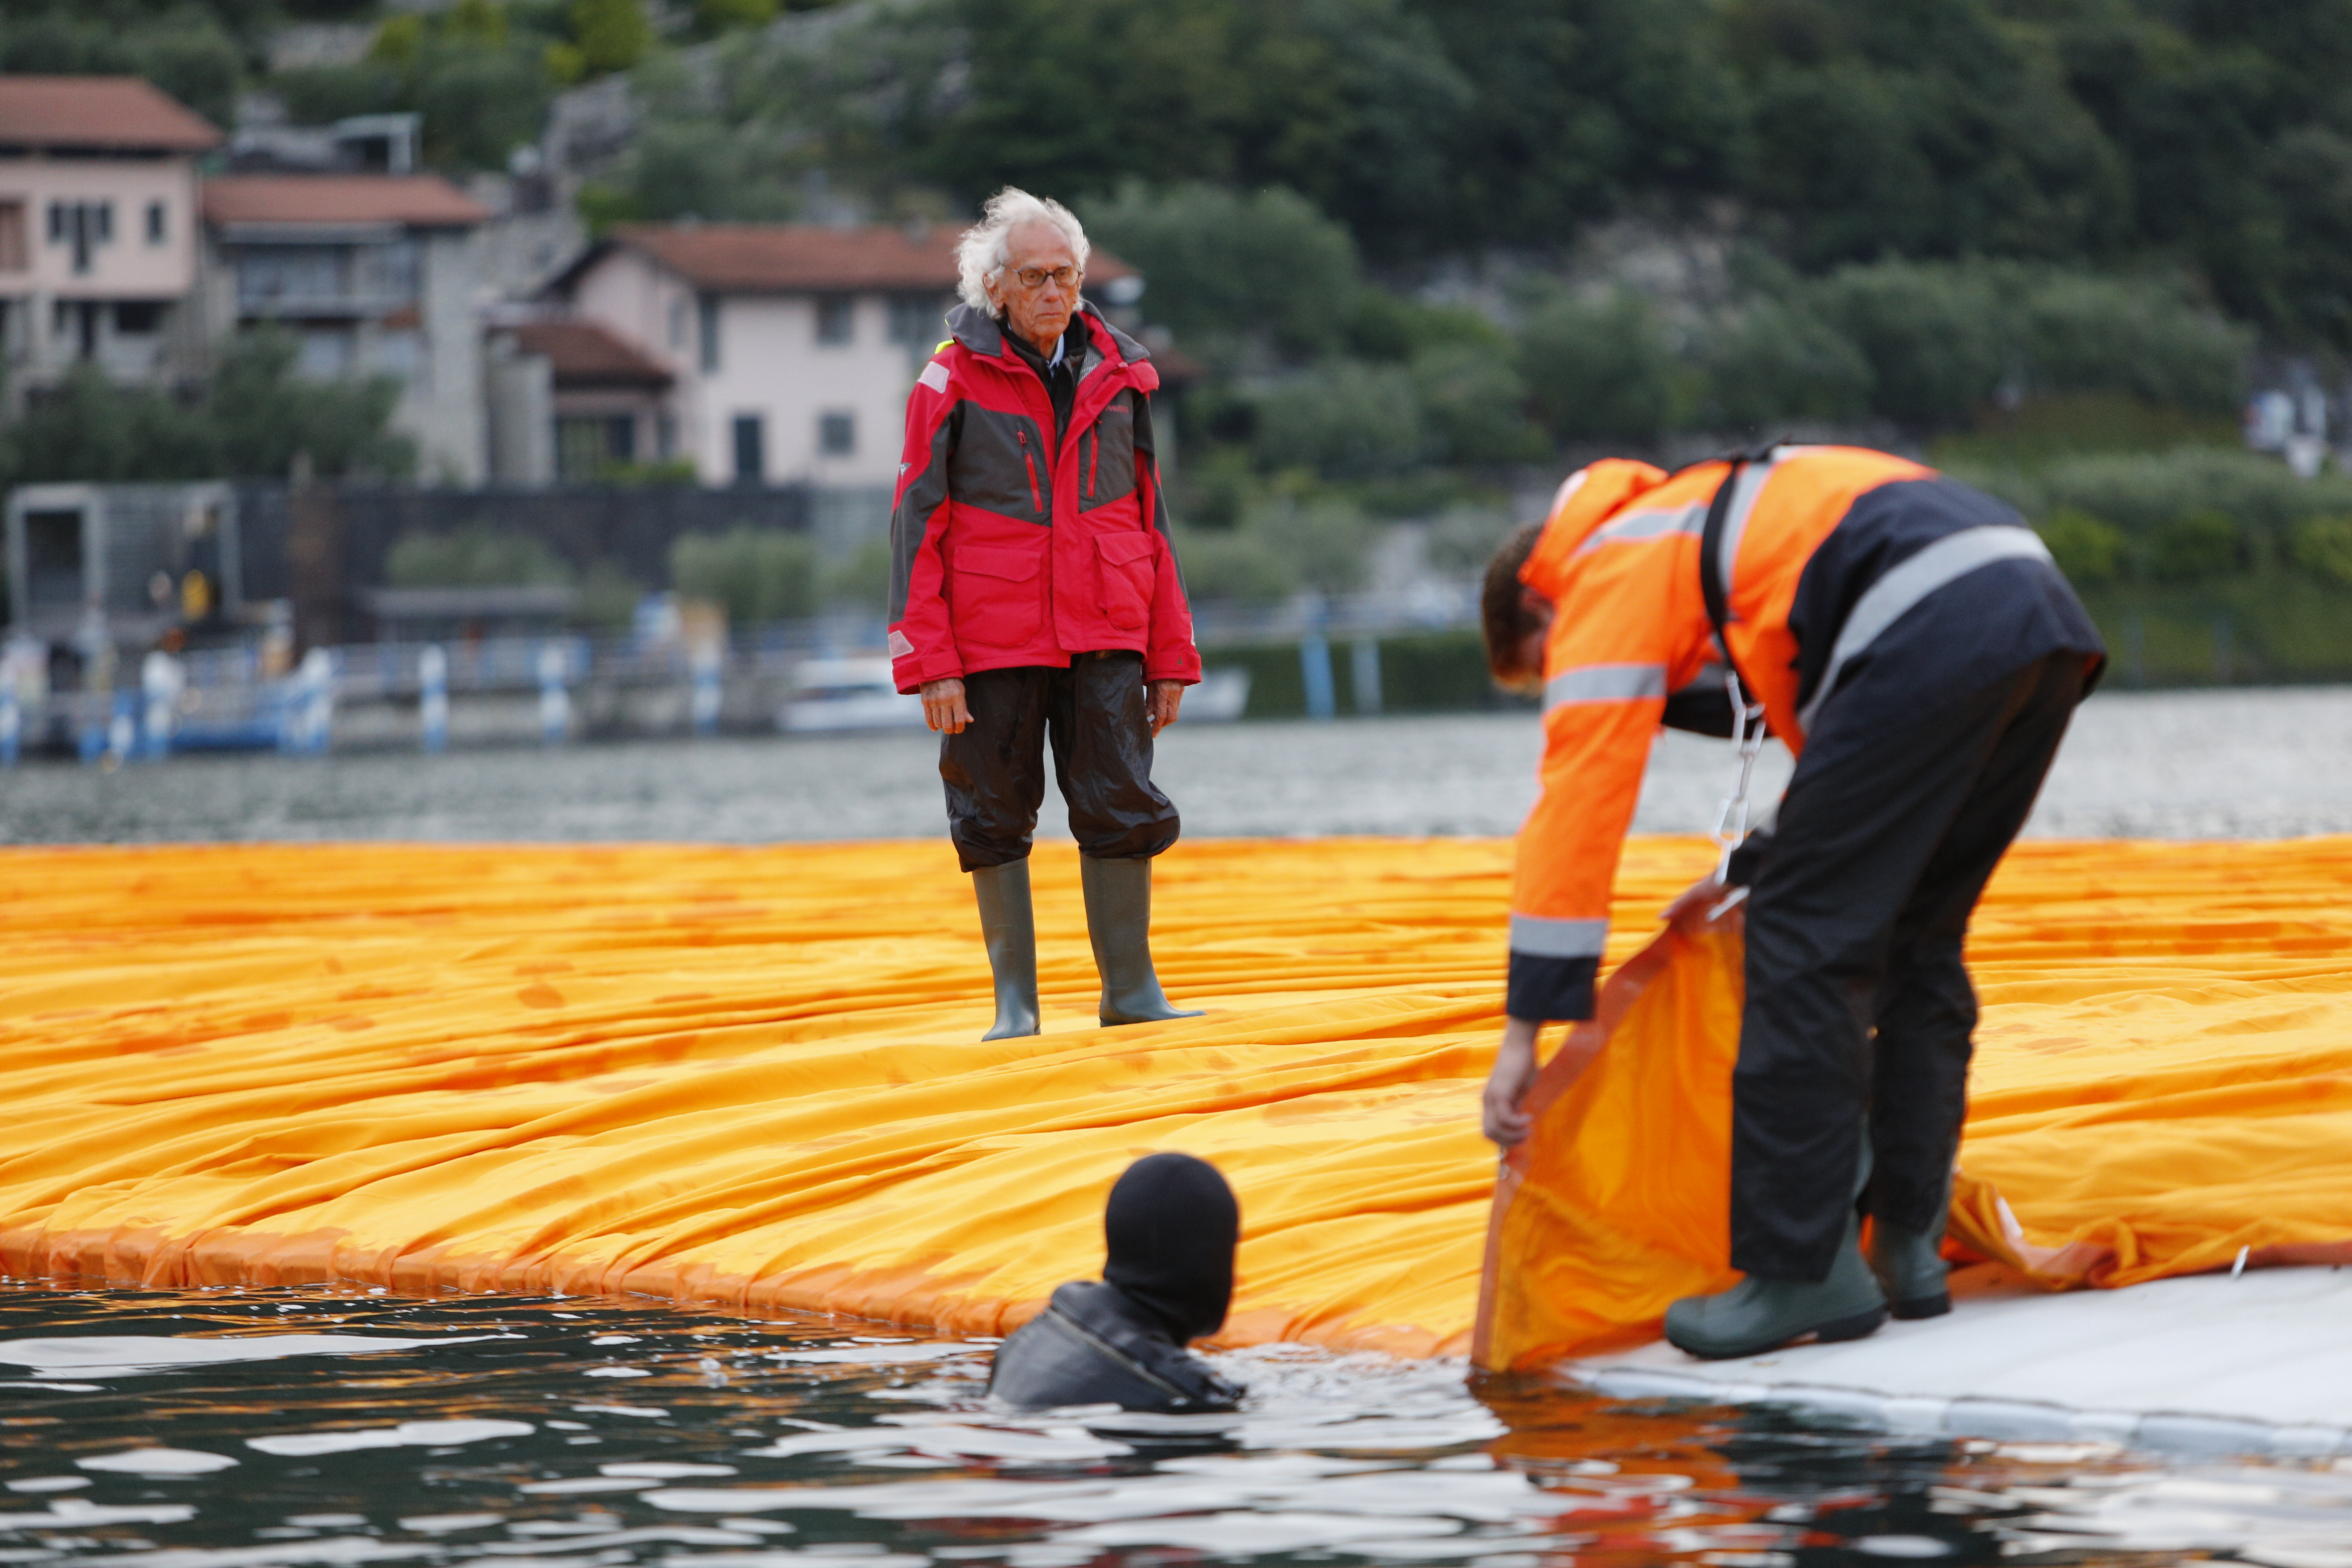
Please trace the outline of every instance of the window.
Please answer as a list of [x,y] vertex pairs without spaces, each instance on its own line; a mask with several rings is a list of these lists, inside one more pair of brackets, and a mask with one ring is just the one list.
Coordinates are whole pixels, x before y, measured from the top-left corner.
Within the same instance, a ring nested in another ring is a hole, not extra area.
[[113,308],[115,331],[123,335],[150,335],[161,330],[167,302],[157,300],[125,300],[117,302]]
[[720,367],[719,300],[716,296],[705,294],[698,297],[699,336],[699,367],[705,373],[716,373]]
[[597,479],[605,463],[606,421],[601,416],[565,416],[556,419],[557,473],[562,479],[572,482],[589,482]]
[[21,202],[0,203],[0,271],[18,271],[26,269],[29,265],[25,217],[25,205]]
[[854,413],[845,411],[828,411],[819,416],[819,448],[822,455],[828,457],[849,457],[856,453],[856,425]]
[[414,303],[418,296],[422,264],[417,242],[406,239],[357,247],[352,251],[350,264],[353,292],[382,307]]
[[239,308],[245,311],[339,305],[346,300],[351,263],[351,247],[336,246],[260,246],[240,250],[235,257]]
[[608,416],[604,420],[605,431],[604,444],[607,459],[617,463],[631,463],[636,461],[636,417],[629,413]]
[[295,369],[299,375],[313,380],[332,380],[341,378],[351,370],[354,355],[352,335],[348,330],[315,329],[300,333]]
[[929,350],[946,335],[943,320],[945,308],[940,298],[927,295],[902,295],[891,297],[889,312],[889,329],[891,342]]
[[73,251],[72,270],[79,275],[92,270],[95,247],[111,242],[111,202],[52,202],[48,208],[48,237],[51,244],[70,246]]
[[145,210],[146,240],[151,246],[163,243],[167,237],[167,210],[165,203],[160,200],[149,201]]
[[403,381],[411,381],[417,377],[424,366],[424,345],[422,332],[410,330],[393,330],[381,332],[375,341],[372,355],[376,371]]
[[688,328],[688,301],[684,296],[672,298],[668,311],[668,345],[674,351],[682,351],[687,347]]
[[732,425],[733,466],[735,480],[740,483],[759,483],[764,477],[764,417],[757,413],[735,416]]
[[821,345],[846,345],[853,342],[854,333],[855,300],[845,296],[822,296],[816,300],[816,339]]

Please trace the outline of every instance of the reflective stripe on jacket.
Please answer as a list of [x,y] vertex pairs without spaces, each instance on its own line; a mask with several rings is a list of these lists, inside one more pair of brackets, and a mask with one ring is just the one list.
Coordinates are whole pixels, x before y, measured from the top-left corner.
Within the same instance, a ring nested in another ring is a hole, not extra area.
[[997,668],[1064,665],[1076,654],[1122,648],[1145,654],[1144,679],[1198,681],[1201,668],[1157,472],[1150,396],[1160,382],[1146,350],[1087,307],[1071,320],[1068,350],[1082,356],[1069,436],[1058,440],[1047,390],[987,314],[962,304],[947,318],[952,335],[925,367],[908,398],[907,434],[892,521],[893,560],[888,616],[896,685],[907,692],[928,681]]
[[[1510,1015],[1538,1020],[1584,1017],[1607,934],[1611,888],[1652,744],[1668,703],[1722,678],[1701,586],[1699,551],[1708,507],[1729,466],[1706,462],[1671,476],[1645,464],[1608,459],[1579,472],[1564,484],[1521,579],[1554,602],[1555,616],[1546,649],[1541,794],[1518,836],[1510,927]],[[2070,647],[2095,655],[2100,644],[2036,535],[2011,510],[1913,461],[1862,448],[1783,447],[1738,473],[1720,538],[1729,650],[1776,734],[1801,752],[1808,722],[1838,687],[1841,673],[1938,591],[2004,561],[2031,566],[2032,582],[1984,573],[1984,635],[1945,639],[1950,650],[1905,648],[1929,699],[1941,680],[1964,681]]]

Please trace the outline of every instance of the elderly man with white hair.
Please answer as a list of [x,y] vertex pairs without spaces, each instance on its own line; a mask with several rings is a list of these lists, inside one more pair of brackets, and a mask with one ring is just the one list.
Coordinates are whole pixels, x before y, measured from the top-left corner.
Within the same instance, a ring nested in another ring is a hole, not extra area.
[[1149,948],[1150,861],[1178,838],[1179,813],[1150,779],[1154,735],[1177,718],[1183,687],[1199,680],[1200,664],[1157,471],[1150,396],[1160,382],[1145,348],[1108,322],[1080,294],[1089,247],[1078,220],[1059,204],[1007,187],[959,244],[961,301],[946,318],[950,333],[912,389],[893,521],[890,644],[898,689],[921,694],[929,727],[942,734],[940,762],[952,842],[973,881],[994,982],[996,1016],[985,1040],[1036,1034],[1040,1026],[1028,858],[1043,792],[1045,745],[1081,853],[1082,889],[1101,984],[1099,1021],[1118,1025],[1198,1016],[1171,1007],[1157,979]]

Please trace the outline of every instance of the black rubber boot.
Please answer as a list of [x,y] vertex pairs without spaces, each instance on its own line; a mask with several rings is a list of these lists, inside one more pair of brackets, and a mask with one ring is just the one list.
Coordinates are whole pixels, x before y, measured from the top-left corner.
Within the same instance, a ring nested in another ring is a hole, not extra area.
[[1887,1303],[1861,1254],[1858,1218],[1851,1220],[1828,1277],[1819,1283],[1770,1280],[1750,1276],[1724,1292],[1676,1300],[1665,1313],[1664,1336],[1677,1348],[1705,1360],[1754,1355],[1808,1335],[1825,1342],[1862,1338],[1874,1331],[1887,1318]]
[[1952,1309],[1948,1282],[1948,1268],[1939,1251],[1949,1207],[1948,1185],[1937,1210],[1937,1226],[1932,1234],[1921,1235],[1888,1224],[1874,1215],[1868,1263],[1890,1304],[1891,1315],[1899,1320],[1916,1320],[1945,1314]]
[[1102,984],[1098,1014],[1101,1024],[1111,1026],[1201,1016],[1200,1010],[1178,1010],[1168,1001],[1156,976],[1149,946],[1151,866],[1150,858],[1105,859],[1081,856],[1081,882],[1091,942]]
[[1034,921],[1028,863],[1025,858],[1000,866],[979,868],[971,872],[984,941],[993,977],[997,1016],[983,1040],[1031,1036],[1041,1033]]

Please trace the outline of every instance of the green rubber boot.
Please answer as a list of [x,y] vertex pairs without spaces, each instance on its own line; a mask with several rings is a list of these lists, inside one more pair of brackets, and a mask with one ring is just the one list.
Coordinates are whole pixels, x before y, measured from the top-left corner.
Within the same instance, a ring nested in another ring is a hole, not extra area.
[[[1868,1264],[1889,1302],[1892,1315],[1898,1320],[1917,1320],[1946,1314],[1952,1309],[1948,1281],[1948,1268],[1939,1252],[1943,1233],[1940,1223],[1933,1234],[1921,1235],[1874,1218]],[[1939,1221],[1949,1213],[1948,1184],[1938,1210]]]
[[1156,976],[1149,945],[1151,865],[1150,858],[1104,859],[1081,856],[1081,882],[1090,939],[1102,983],[1098,1016],[1105,1026],[1201,1016],[1201,1011],[1177,1009],[1167,999]]
[[1038,1035],[1041,1031],[1033,910],[1028,863],[1025,858],[997,867],[982,868],[971,872],[984,942],[993,977],[997,1017],[982,1041]]
[[1858,1220],[1852,1217],[1827,1279],[1818,1283],[1764,1279],[1750,1275],[1725,1292],[1675,1300],[1665,1314],[1664,1337],[1678,1349],[1703,1359],[1726,1359],[1757,1354],[1809,1335],[1823,1342],[1858,1339],[1873,1333],[1887,1318],[1887,1303],[1861,1253]]

